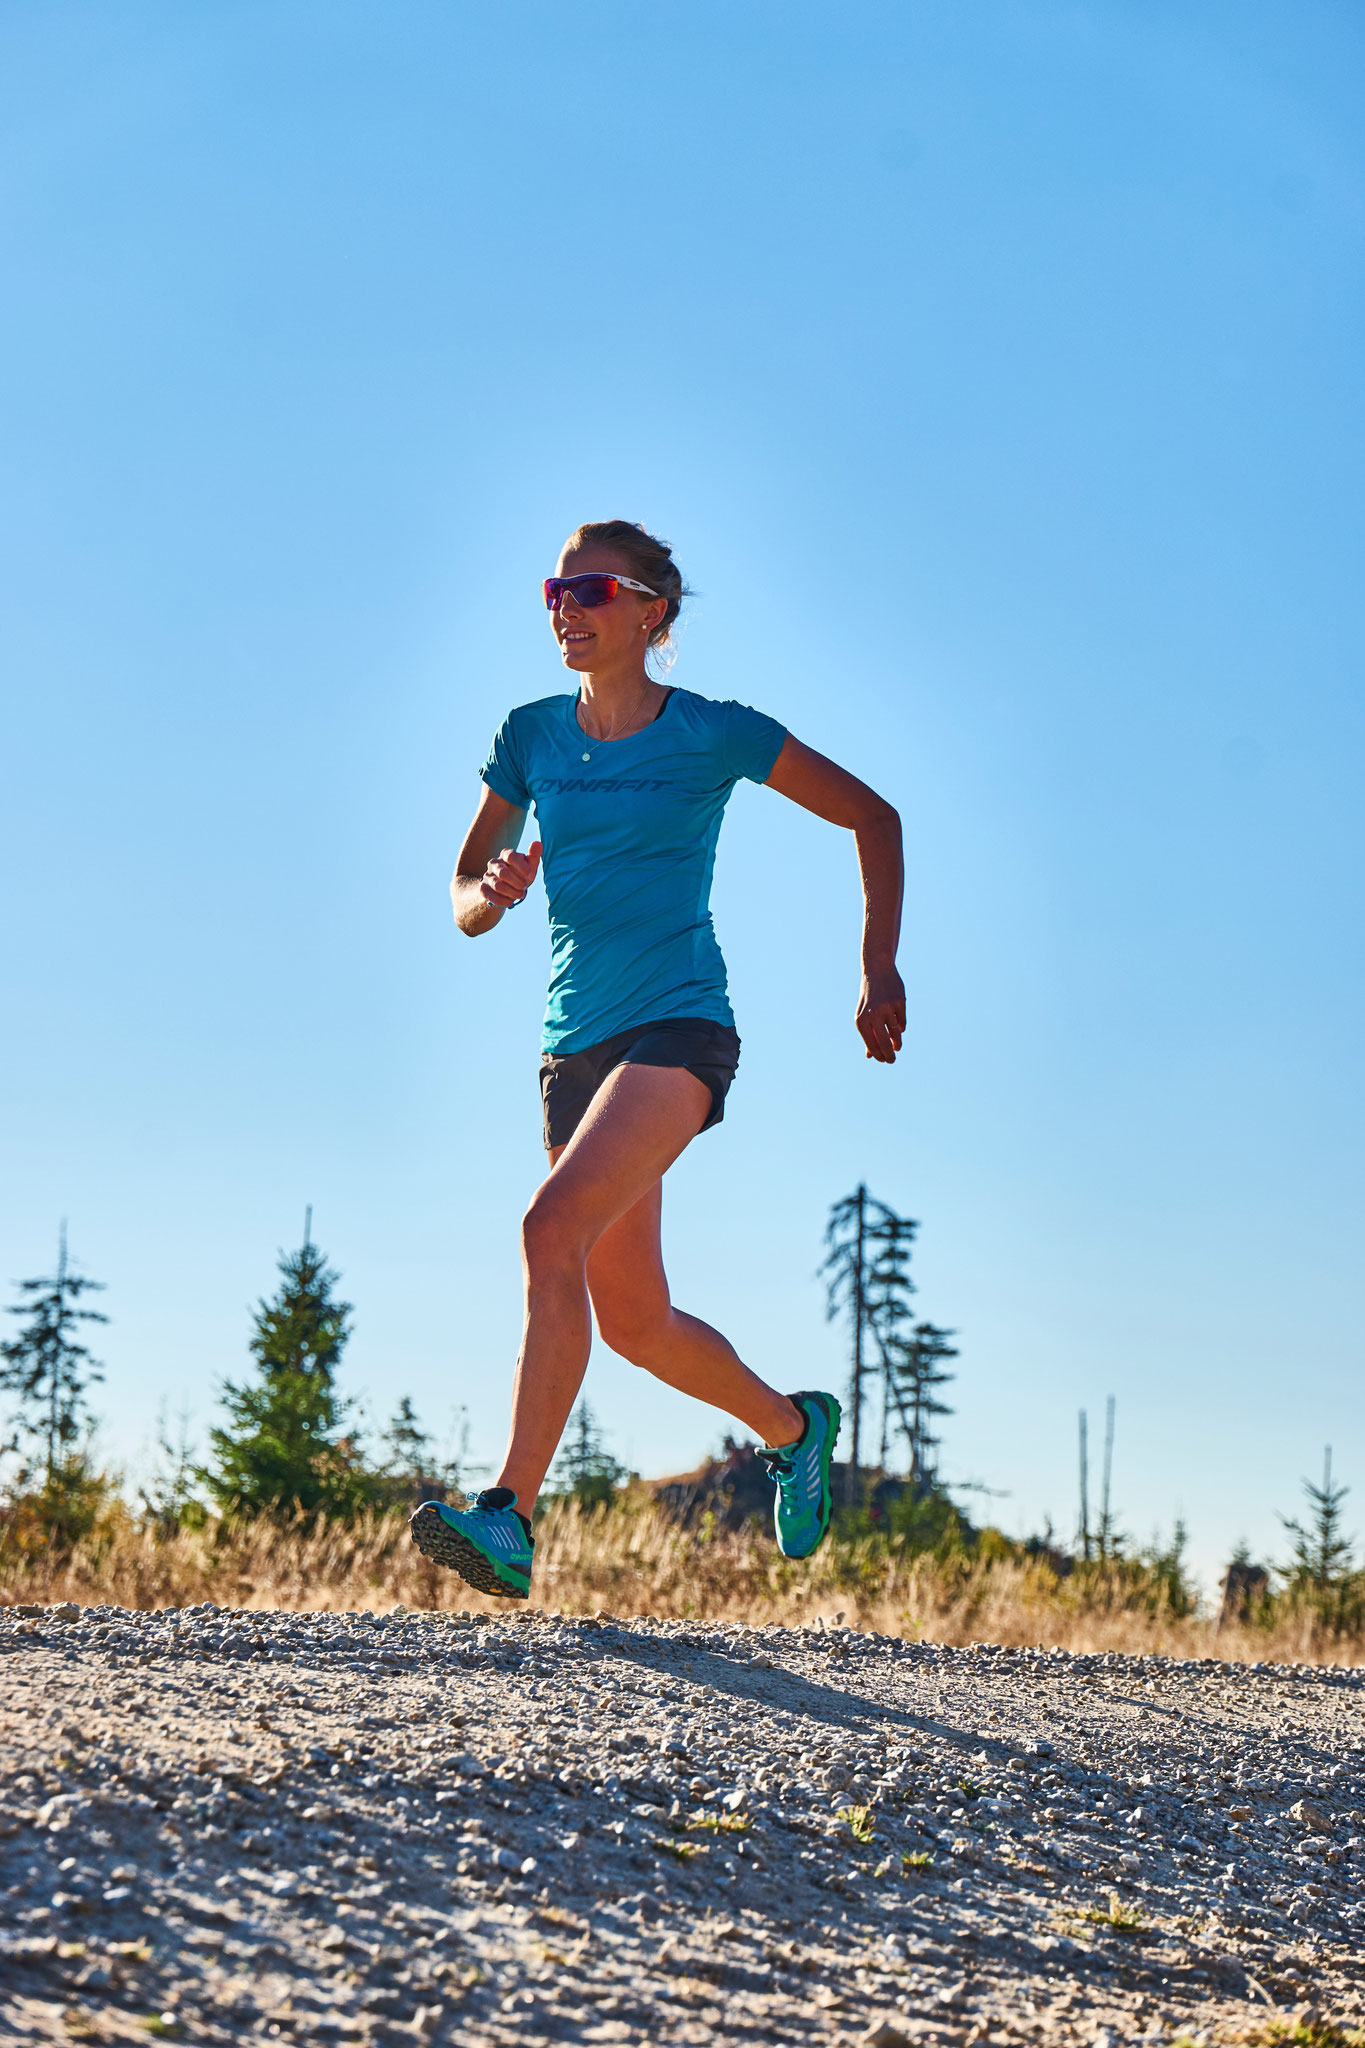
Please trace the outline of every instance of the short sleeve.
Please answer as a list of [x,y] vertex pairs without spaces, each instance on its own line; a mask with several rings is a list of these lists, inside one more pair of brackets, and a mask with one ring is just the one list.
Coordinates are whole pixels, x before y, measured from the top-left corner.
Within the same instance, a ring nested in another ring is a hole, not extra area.
[[721,759],[726,774],[730,780],[745,778],[762,784],[772,771],[787,736],[787,731],[778,721],[752,708],[734,701],[721,704]]
[[495,793],[520,810],[528,811],[533,801],[526,780],[526,771],[514,723],[515,714],[509,714],[494,739],[487,759],[481,771],[481,778]]

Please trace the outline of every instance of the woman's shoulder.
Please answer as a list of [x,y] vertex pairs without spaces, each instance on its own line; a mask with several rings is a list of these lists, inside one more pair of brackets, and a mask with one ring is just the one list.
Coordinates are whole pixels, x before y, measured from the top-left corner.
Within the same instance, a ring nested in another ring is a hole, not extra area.
[[733,782],[743,777],[760,783],[766,781],[787,738],[786,728],[779,720],[738,700],[704,698],[689,692],[678,692],[684,701],[680,709],[680,722],[692,733],[695,742],[715,761],[724,777]]
[[736,714],[765,716],[766,714],[752,712],[754,708],[734,698],[720,699],[706,696],[675,686],[672,693],[683,713],[702,725],[721,728]]
[[563,718],[565,707],[569,700],[567,694],[563,692],[514,707],[506,715],[503,722],[503,729],[531,731]]
[[532,718],[561,713],[569,697],[569,693],[560,692],[513,708],[507,715],[513,718]]

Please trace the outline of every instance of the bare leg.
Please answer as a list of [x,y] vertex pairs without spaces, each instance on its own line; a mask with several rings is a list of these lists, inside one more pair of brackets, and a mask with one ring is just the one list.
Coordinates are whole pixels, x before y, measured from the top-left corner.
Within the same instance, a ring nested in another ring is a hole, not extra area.
[[[658,1185],[663,1174],[699,1130],[709,1108],[709,1090],[685,1069],[627,1064],[608,1076],[570,1144],[553,1160],[550,1174],[533,1199],[523,1223],[523,1259],[526,1293],[524,1335],[514,1384],[512,1421],[507,1452],[496,1483],[516,1491],[521,1512],[530,1513],[581,1385],[591,1345],[587,1264],[598,1240],[642,1201],[653,1199],[653,1265],[662,1279],[658,1242]],[[678,1318],[695,1332],[696,1363],[687,1376],[658,1375],[723,1406],[764,1433],[766,1441],[790,1442],[801,1432],[802,1418],[791,1404],[749,1373],[722,1337],[690,1318]]]
[[633,1207],[604,1233],[590,1253],[587,1269],[588,1287],[601,1336],[615,1351],[667,1383],[745,1422],[767,1445],[789,1444],[800,1435],[805,1421],[795,1406],[746,1367],[727,1339],[708,1324],[672,1305],[661,1253],[660,1232],[662,1186],[657,1182]]

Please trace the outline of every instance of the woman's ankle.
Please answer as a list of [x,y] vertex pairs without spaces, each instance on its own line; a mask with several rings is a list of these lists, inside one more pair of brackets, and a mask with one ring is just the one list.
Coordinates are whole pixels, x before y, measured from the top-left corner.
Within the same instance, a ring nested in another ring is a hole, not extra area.
[[485,1492],[502,1490],[513,1494],[516,1509],[524,1515],[530,1515],[534,1508],[542,1482],[535,1482],[531,1476],[522,1474],[518,1484],[518,1476],[514,1468],[510,1475],[504,1470]]
[[788,1412],[789,1420],[784,1421],[780,1434],[764,1437],[766,1447],[774,1449],[790,1449],[803,1438],[807,1425],[807,1419],[804,1413],[786,1397],[782,1397],[783,1405]]

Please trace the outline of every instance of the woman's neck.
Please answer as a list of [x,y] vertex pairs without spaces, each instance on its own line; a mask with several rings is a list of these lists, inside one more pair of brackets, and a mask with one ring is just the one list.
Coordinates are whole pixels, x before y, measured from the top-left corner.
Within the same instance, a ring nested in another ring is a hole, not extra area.
[[613,738],[648,724],[657,714],[668,693],[666,686],[654,681],[641,664],[637,670],[623,674],[582,672],[579,676],[578,718],[583,729],[592,737],[602,739]]

